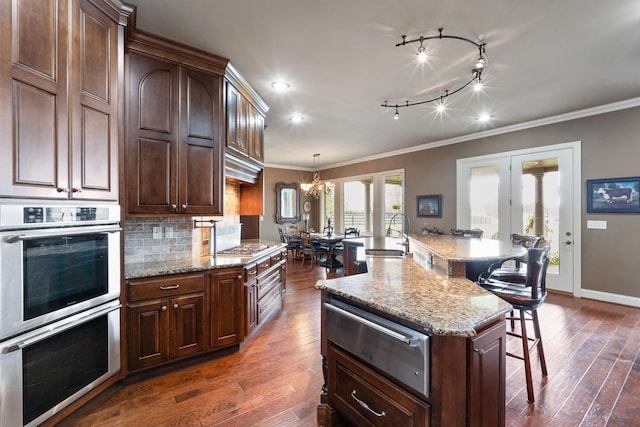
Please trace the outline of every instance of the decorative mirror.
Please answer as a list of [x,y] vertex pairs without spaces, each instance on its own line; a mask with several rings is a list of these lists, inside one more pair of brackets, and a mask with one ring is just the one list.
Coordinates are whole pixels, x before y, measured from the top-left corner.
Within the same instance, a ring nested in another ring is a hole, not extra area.
[[281,182],[276,183],[276,193],[277,197],[276,202],[276,221],[278,224],[291,223],[296,223],[301,220],[300,201],[301,193],[299,184],[289,184]]

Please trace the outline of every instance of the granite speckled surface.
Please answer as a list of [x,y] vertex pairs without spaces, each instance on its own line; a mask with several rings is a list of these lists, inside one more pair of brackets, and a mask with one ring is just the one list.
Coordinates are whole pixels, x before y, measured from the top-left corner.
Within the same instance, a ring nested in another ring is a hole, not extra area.
[[210,256],[204,256],[193,258],[189,258],[172,261],[156,262],[125,263],[124,268],[125,279],[129,279],[151,277],[171,274],[188,273],[192,272],[246,265],[251,263],[258,259],[271,255],[281,250],[285,245],[278,242],[270,242],[275,246],[253,257],[221,256],[214,258]]
[[511,310],[509,304],[465,278],[450,278],[437,271],[422,266],[410,258],[395,258],[367,257],[369,273],[342,277],[328,280],[321,280],[316,283],[316,288],[412,322],[421,326],[431,333],[441,335],[472,336],[476,334],[476,328],[486,322]]
[[409,235],[412,250],[418,246],[417,250],[421,247],[434,255],[449,261],[492,261],[517,256],[521,256],[526,253],[526,249],[518,245],[514,246],[510,241],[505,241],[489,239],[467,238],[449,235]]

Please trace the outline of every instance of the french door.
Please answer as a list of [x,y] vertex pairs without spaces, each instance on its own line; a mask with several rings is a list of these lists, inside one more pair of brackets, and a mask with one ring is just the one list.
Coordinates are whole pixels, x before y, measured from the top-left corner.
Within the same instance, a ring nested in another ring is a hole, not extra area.
[[575,234],[579,230],[580,196],[579,162],[573,160],[579,158],[579,143],[569,143],[479,157],[458,160],[457,169],[458,180],[457,227],[483,229],[485,238],[508,240],[511,233],[542,236],[544,241],[551,246],[550,254],[551,260],[547,276],[547,288],[577,294],[579,279],[579,235]]

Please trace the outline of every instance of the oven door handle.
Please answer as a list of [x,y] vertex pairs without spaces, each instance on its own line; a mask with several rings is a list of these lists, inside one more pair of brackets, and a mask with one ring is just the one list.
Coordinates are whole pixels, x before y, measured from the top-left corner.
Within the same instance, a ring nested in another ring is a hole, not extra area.
[[50,230],[46,232],[36,232],[25,234],[21,234],[11,235],[3,237],[2,241],[6,243],[15,243],[21,241],[33,239],[54,237],[59,236],[85,235],[88,234],[113,233],[122,231],[122,227],[106,226],[101,227],[87,227],[61,230],[61,229]]

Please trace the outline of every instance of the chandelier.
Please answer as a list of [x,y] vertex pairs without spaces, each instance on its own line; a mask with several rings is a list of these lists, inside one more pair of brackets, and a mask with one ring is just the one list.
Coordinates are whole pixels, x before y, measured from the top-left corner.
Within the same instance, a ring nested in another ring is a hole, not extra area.
[[305,191],[305,195],[308,197],[312,197],[318,199],[323,192],[328,195],[332,192],[333,188],[333,184],[330,182],[323,183],[320,179],[319,174],[317,170],[317,162],[320,154],[314,154],[313,157],[314,162],[314,166],[313,181],[310,183],[305,183],[301,184],[301,188]]
[[435,97],[428,99],[418,101],[401,103],[390,104],[386,100],[381,106],[385,108],[395,108],[394,120],[399,118],[398,108],[407,107],[429,103],[433,102],[437,102],[437,110],[440,112],[444,111],[445,106],[444,102],[446,98],[461,91],[470,85],[475,83],[475,88],[478,92],[482,87],[482,74],[487,64],[486,47],[486,43],[480,43],[461,36],[443,34],[443,28],[438,28],[438,35],[422,36],[408,41],[406,35],[402,35],[402,42],[396,44],[395,47],[404,46],[411,43],[420,43],[416,53],[418,61],[422,62],[426,62],[429,56],[424,44],[426,41],[433,40],[451,39],[465,42],[474,46],[478,51],[478,55],[474,62],[471,71],[471,78],[468,80],[464,80],[462,84]]

